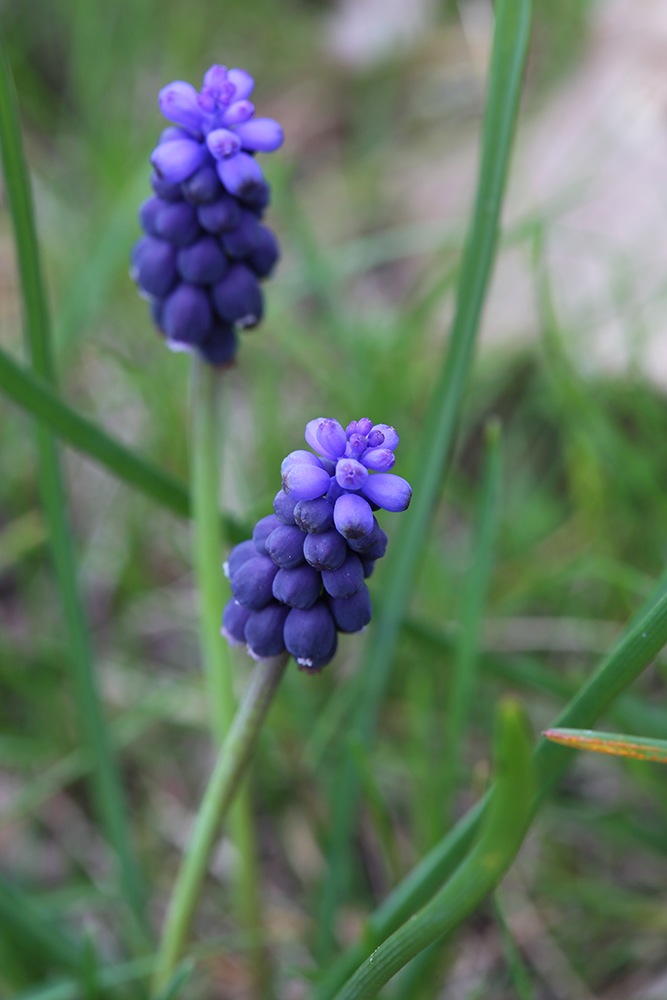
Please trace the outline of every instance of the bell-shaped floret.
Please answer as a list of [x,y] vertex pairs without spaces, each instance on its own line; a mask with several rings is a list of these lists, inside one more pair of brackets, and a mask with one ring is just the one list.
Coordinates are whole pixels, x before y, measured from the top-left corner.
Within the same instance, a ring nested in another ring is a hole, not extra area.
[[183,282],[171,293],[165,302],[163,316],[164,329],[170,341],[177,345],[190,346],[200,344],[211,327],[212,314],[208,295],[203,289]]
[[267,556],[258,555],[243,563],[231,577],[230,582],[233,595],[242,605],[253,610],[258,610],[264,607],[273,599],[272,588],[273,580],[278,570],[274,562]]
[[348,551],[345,539],[334,529],[321,533],[306,534],[303,546],[303,551],[307,562],[316,569],[320,571],[329,570],[335,570],[343,563]]
[[136,244],[133,251],[131,272],[134,279],[142,290],[152,296],[161,298],[168,294],[177,280],[176,257],[176,250],[167,242],[151,236],[141,238]]
[[303,531],[320,533],[329,530],[334,526],[333,507],[323,496],[310,500],[302,500],[297,503],[294,509],[294,518],[296,523]]
[[298,500],[311,500],[324,495],[329,487],[330,477],[329,473],[319,465],[304,463],[293,463],[282,476],[282,487],[287,494]]
[[363,585],[364,575],[362,563],[358,556],[352,552],[348,552],[344,561],[335,571],[322,571],[322,582],[327,593],[334,598],[346,598],[351,596]]
[[222,250],[218,241],[211,236],[205,236],[189,246],[183,248],[178,252],[177,261],[177,267],[182,280],[195,284],[214,284],[222,278],[229,266],[228,260]]
[[260,519],[256,524],[253,530],[252,540],[258,553],[262,555],[268,555],[266,545],[266,541],[271,534],[281,523],[275,514],[271,514]]
[[364,538],[370,534],[374,525],[374,517],[369,503],[361,495],[347,493],[340,496],[336,501],[334,508],[334,521],[336,529],[348,540]]
[[281,489],[276,495],[273,502],[274,511],[281,523],[288,525],[295,525],[294,511],[297,503],[292,496],[290,497]]
[[158,145],[151,155],[150,160],[160,177],[172,184],[179,184],[186,180],[205,162],[207,155],[207,148],[204,144],[191,139],[174,139],[173,141],[165,142]]
[[408,482],[400,476],[386,473],[380,473],[373,475],[369,475],[360,490],[368,500],[385,510],[398,512],[407,509],[411,500],[412,490]]
[[324,661],[332,656],[336,645],[336,630],[332,616],[325,602],[320,600],[307,610],[293,608],[289,612],[285,621],[284,638],[286,648],[295,658],[300,666],[311,669],[324,665]]
[[267,552],[276,564],[282,568],[289,568],[297,566],[304,562],[303,543],[305,536],[299,527],[279,524],[267,538],[265,544]]
[[245,628],[245,636],[248,646],[248,651],[254,658],[259,659],[278,655],[285,650],[283,633],[286,619],[290,609],[276,601],[272,601],[262,609],[253,611],[249,615]]
[[367,585],[363,584],[352,596],[345,598],[328,598],[328,604],[336,626],[341,632],[350,633],[358,631],[371,621],[372,612],[370,596]]
[[273,581],[273,594],[276,599],[291,607],[304,610],[310,608],[319,597],[322,591],[322,575],[308,564],[289,569],[279,569]]
[[225,606],[223,613],[221,633],[231,645],[238,645],[246,642],[245,635],[245,626],[251,614],[250,609],[243,607],[237,600],[233,599]]

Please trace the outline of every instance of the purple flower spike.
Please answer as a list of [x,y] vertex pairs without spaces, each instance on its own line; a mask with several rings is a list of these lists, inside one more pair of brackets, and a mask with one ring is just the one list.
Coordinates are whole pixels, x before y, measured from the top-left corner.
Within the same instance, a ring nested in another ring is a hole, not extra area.
[[412,490],[408,482],[398,475],[380,473],[373,476],[369,476],[363,486],[362,491],[366,498],[385,510],[398,512],[407,509],[411,500]]
[[[284,141],[281,126],[271,118],[255,118],[255,105],[248,99],[255,84],[248,72],[215,64],[206,72],[201,91],[184,81],[177,80],[161,89],[158,101],[161,112],[174,124],[164,129],[150,158],[154,167],[151,183],[156,196],[143,204],[139,220],[145,235],[157,241],[151,245],[142,240],[133,252],[131,273],[145,297],[151,298],[151,316],[161,333],[168,332],[167,345],[175,350],[195,351],[212,366],[227,366],[235,359],[239,330],[257,325],[263,316],[263,296],[258,282],[270,274],[280,256],[277,241],[269,229],[260,223],[270,200],[270,190],[255,155],[277,149]],[[196,321],[185,329],[175,305],[166,301],[174,293],[179,279],[205,293],[207,306],[200,297]],[[206,328],[198,321],[206,314]],[[175,248],[182,249],[176,261]]]
[[[372,574],[376,561],[384,556],[388,540],[372,511],[380,507],[396,511],[406,509],[412,492],[406,480],[385,471],[393,465],[398,436],[390,425],[374,425],[368,417],[349,423],[345,429],[335,420],[320,417],[309,422],[304,436],[316,453],[296,449],[281,464],[283,487],[273,500],[275,513],[258,521],[253,536],[256,541],[237,546],[230,557],[232,591],[238,604],[251,612],[243,626],[251,655],[258,657],[273,655],[282,647],[295,657],[300,668],[315,673],[333,659],[337,648],[337,632],[356,632],[366,626],[371,618],[371,600],[365,580]],[[237,609],[225,611],[226,617],[241,616]]]
[[151,162],[160,176],[169,183],[179,184],[190,177],[204,162],[206,158],[206,150],[202,144],[190,139],[179,139],[159,145],[151,155]]

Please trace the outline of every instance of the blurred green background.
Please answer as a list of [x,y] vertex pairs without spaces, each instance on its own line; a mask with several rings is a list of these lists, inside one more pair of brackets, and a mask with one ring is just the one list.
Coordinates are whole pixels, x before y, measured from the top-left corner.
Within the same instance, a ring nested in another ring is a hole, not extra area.
[[[445,341],[456,269],[471,203],[491,25],[489,4],[338,4],[307,0],[212,3],[141,0],[117,4],[23,0],[2,5],[2,26],[18,88],[50,296],[61,391],[70,404],[182,480],[188,469],[189,365],[164,349],[127,274],[138,204],[149,193],[148,156],[162,127],[156,91],[172,78],[197,82],[213,61],[245,67],[255,76],[257,110],[284,123],[286,146],[265,165],[274,193],[267,219],[280,236],[284,259],[266,289],[267,317],[260,330],[243,335],[237,367],[228,381],[223,506],[245,525],[271,510],[283,454],[301,446],[305,421],[323,413],[346,423],[363,415],[394,424],[402,434],[396,471],[411,478],[415,443]],[[490,719],[499,694],[512,689],[523,696],[538,732],[594,667],[664,568],[666,366],[658,335],[666,317],[659,178],[666,157],[651,76],[651,24],[632,35],[632,4],[538,3],[503,244],[454,464],[422,563],[377,744],[358,760],[365,796],[355,835],[355,887],[334,930],[341,945],[353,939],[364,916],[480,793],[488,775]],[[653,765],[581,760],[534,828],[498,898],[409,982],[415,998],[653,998],[664,973],[667,796],[663,773]],[[199,666],[188,526],[67,449],[68,486],[97,663],[130,797],[135,836],[154,887],[157,922],[212,756]],[[0,866],[77,933],[93,935],[110,961],[118,954],[117,901],[82,780],[86,771],[64,667],[67,656],[39,506],[31,421],[1,400],[2,472],[0,484]],[[331,764],[346,751],[346,720],[372,630],[343,639],[337,660],[317,679],[289,670],[253,772],[268,934],[284,1000],[308,996],[302,973],[312,967],[317,892],[324,872]],[[485,423],[492,415],[503,421],[503,478],[499,528],[475,693],[456,762],[444,754],[449,682],[471,562]],[[233,852],[223,842],[198,920],[206,973],[193,981],[191,996],[243,999],[248,988],[243,946],[225,912]],[[665,664],[661,660],[625,702],[625,726],[640,735],[666,735]],[[0,316],[3,348],[24,356],[10,223],[5,211],[0,218]],[[0,995],[11,996],[40,979],[39,962],[0,942]],[[384,566],[371,580],[373,599],[381,603]],[[458,784],[451,810],[446,804],[453,773]],[[248,666],[238,654],[239,688]],[[406,996],[405,980],[386,995]],[[659,4],[646,4],[657,25]]]

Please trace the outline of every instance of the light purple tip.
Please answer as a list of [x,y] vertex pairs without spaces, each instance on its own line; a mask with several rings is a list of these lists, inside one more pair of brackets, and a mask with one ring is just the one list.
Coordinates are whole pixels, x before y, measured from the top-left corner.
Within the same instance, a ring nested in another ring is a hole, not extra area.
[[219,160],[231,157],[238,153],[241,147],[241,141],[235,132],[230,131],[229,129],[222,128],[211,131],[208,135],[206,139],[207,146],[214,157]]
[[229,82],[232,83],[235,89],[234,96],[234,100],[240,100],[248,98],[254,88],[254,79],[247,71],[237,68],[232,68],[227,75]]
[[336,479],[338,483],[343,489],[352,490],[357,490],[363,487],[368,477],[368,470],[359,462],[351,458],[343,458],[336,464]]
[[190,177],[203,163],[206,157],[206,148],[203,144],[192,140],[179,139],[163,143],[154,150],[151,156],[151,162],[161,178],[170,183],[178,184]]
[[392,468],[395,463],[395,456],[392,451],[387,448],[377,448],[375,449],[370,449],[365,452],[360,460],[365,467],[372,470],[382,472],[387,472]]
[[292,452],[285,457],[281,464],[281,475],[284,475],[292,466],[300,464],[310,464],[322,469],[322,464],[317,456],[303,449],[299,449]]
[[222,122],[224,126],[229,127],[247,122],[251,118],[254,113],[255,109],[254,105],[249,100],[238,100],[233,102],[223,115]]
[[217,169],[220,179],[229,193],[236,195],[241,195],[245,189],[260,184],[263,180],[263,174],[261,169],[254,158],[244,152],[240,152],[230,158],[217,161]]
[[370,534],[374,526],[374,518],[369,503],[362,496],[347,493],[337,499],[334,508],[334,523],[337,530],[346,538],[363,538]]
[[189,83],[182,81],[174,81],[162,89],[159,94],[158,103],[161,111],[165,118],[196,133],[200,132],[201,122],[201,110],[198,103],[198,95],[196,89]]
[[367,478],[362,488],[363,495],[369,500],[385,510],[397,512],[405,510],[409,505],[412,493],[409,483],[401,477],[393,474],[383,473],[378,473]]
[[277,149],[282,145],[284,137],[282,128],[278,122],[269,118],[257,118],[238,125],[236,132],[244,149],[255,151],[271,152]]
[[325,470],[312,464],[293,464],[282,476],[282,487],[288,495],[298,500],[310,500],[322,496],[327,492],[331,478]]
[[381,432],[383,436],[382,447],[387,448],[393,451],[398,446],[400,438],[393,426],[382,424],[375,424],[372,429],[372,432]]

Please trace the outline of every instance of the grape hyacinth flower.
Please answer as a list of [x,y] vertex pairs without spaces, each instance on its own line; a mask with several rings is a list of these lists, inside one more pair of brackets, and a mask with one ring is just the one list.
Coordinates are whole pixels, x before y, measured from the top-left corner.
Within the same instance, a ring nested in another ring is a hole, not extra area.
[[318,672],[335,656],[338,632],[357,632],[371,620],[371,600],[365,580],[372,574],[375,562],[385,554],[387,539],[374,514],[380,507],[390,511],[405,511],[411,500],[411,488],[405,479],[390,472],[399,438],[393,427],[363,418],[344,427],[334,419],[319,418],[308,423],[304,437],[314,451],[296,450],[286,457],[281,466],[282,487],[274,499],[274,513],[257,522],[251,539],[234,547],[225,566],[234,596],[224,609],[222,633],[232,645],[245,643],[251,656],[259,659],[289,652],[302,670]]
[[176,81],[160,90],[159,110],[173,125],[164,130],[151,156],[153,196],[142,204],[138,218],[145,234],[133,248],[131,274],[143,294],[149,299],[152,318],[172,350],[196,352],[213,365],[228,365],[237,353],[237,330],[257,326],[263,315],[263,296],[258,282],[270,275],[280,254],[276,237],[261,221],[270,199],[270,188],[254,155],[273,151],[283,143],[282,128],[274,119],[255,117],[255,109],[249,98],[255,83],[247,71],[214,65],[206,72],[200,92],[187,82]]

